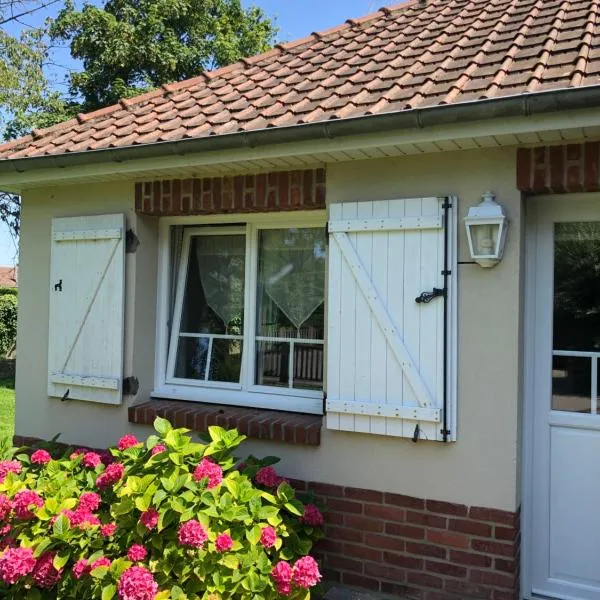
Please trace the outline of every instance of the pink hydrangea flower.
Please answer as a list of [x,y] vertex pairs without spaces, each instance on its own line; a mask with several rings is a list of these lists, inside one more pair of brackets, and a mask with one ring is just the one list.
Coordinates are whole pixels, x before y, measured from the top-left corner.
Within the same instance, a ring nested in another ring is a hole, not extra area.
[[103,489],[113,485],[119,481],[123,477],[125,468],[123,464],[119,463],[113,463],[108,465],[103,473],[99,475],[96,480],[96,484],[98,488]]
[[223,533],[218,535],[215,541],[215,547],[218,552],[224,552],[228,551],[232,548],[233,544],[233,540],[230,535],[226,534],[227,533]]
[[318,507],[313,504],[307,504],[305,507],[303,517],[302,515],[301,521],[306,524],[313,527],[320,526],[324,525],[324,518],[321,512]]
[[273,568],[271,571],[271,575],[276,584],[276,587],[279,594],[285,596],[289,595],[291,590],[292,572],[292,568],[288,562],[284,561],[279,561]]
[[128,434],[121,437],[118,443],[118,449],[122,451],[132,447],[136,446],[140,443],[135,436],[136,435]]
[[106,466],[107,466],[115,462],[114,458],[110,452],[105,450],[106,451],[103,451],[99,452],[101,458],[101,462]]
[[13,507],[16,517],[21,520],[33,519],[34,515],[31,511],[31,507],[41,507],[45,504],[43,500],[35,491],[26,489],[16,493],[13,502]]
[[317,562],[311,556],[306,556],[299,559],[294,565],[292,571],[292,577],[294,584],[301,588],[308,589],[316,585],[321,579],[321,574],[320,574]]
[[111,565],[111,560],[106,557],[101,557],[95,561],[91,566],[90,570],[93,570],[97,568],[104,567],[110,567]]
[[83,466],[90,468],[95,468],[102,463],[101,457],[98,453],[94,452],[85,452],[82,462]]
[[0,578],[6,585],[12,585],[20,579],[32,572],[36,564],[36,560],[33,555],[33,550],[30,548],[12,548],[8,547],[0,557]]
[[101,536],[106,537],[111,537],[116,532],[117,528],[117,527],[116,523],[107,523],[109,524],[102,525],[100,528],[100,532]]
[[133,566],[124,571],[119,580],[118,587],[118,595],[121,600],[154,600],[158,590],[158,585],[155,581],[152,574],[148,569],[138,566]]
[[51,461],[52,457],[48,451],[42,449],[38,449],[31,455],[31,459],[32,463],[37,464],[45,464]]
[[159,518],[159,514],[157,510],[153,508],[149,508],[149,509],[143,512],[140,517],[140,522],[149,530],[151,530],[157,526]]
[[68,514],[65,513],[69,520],[72,527],[77,527],[81,529],[85,529],[89,526],[97,526],[101,524],[99,518],[91,512],[85,510],[77,509],[77,510]]
[[22,466],[20,462],[16,460],[9,460],[5,461],[0,461],[0,483],[4,483],[3,482],[8,473],[13,473],[18,474],[22,471]]
[[63,569],[57,570],[53,564],[55,553],[51,552],[44,554],[38,559],[32,572],[32,579],[37,586],[43,589],[50,589],[60,581]]
[[166,446],[162,444],[157,444],[152,448],[151,453],[152,456],[163,452],[167,450]]
[[134,544],[129,548],[127,556],[129,560],[133,562],[138,562],[142,561],[146,558],[148,553],[145,547],[139,544]]
[[193,474],[193,479],[198,482],[206,478],[207,480],[207,485],[208,489],[214,488],[222,482],[223,476],[222,468],[217,464],[207,458],[203,458],[201,462],[196,467]]
[[260,542],[265,548],[269,548],[275,545],[277,538],[276,530],[270,526],[262,528]]
[[78,508],[87,512],[92,512],[96,511],[100,507],[101,499],[99,495],[93,492],[85,492],[80,496]]
[[196,520],[190,520],[180,525],[178,533],[178,540],[181,545],[199,548],[202,547],[208,538],[207,532],[201,524]]
[[270,466],[260,468],[256,474],[255,479],[256,483],[264,486],[270,488],[277,488],[283,480],[282,478],[278,476],[274,468]]
[[69,460],[74,460],[78,458],[80,456],[85,454],[86,453],[86,449],[82,448],[78,448],[72,452],[69,458],[71,459]]
[[90,566],[88,565],[88,561],[85,559],[79,559],[74,565],[72,569],[72,573],[75,579],[80,579],[83,575],[87,575],[91,570]]
[[5,520],[9,515],[12,508],[12,502],[9,497],[4,494],[0,494],[0,523]]

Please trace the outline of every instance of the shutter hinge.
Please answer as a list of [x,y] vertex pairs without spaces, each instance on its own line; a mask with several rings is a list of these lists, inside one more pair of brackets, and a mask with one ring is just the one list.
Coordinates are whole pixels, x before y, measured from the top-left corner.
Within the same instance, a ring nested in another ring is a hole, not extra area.
[[130,376],[123,379],[122,390],[123,395],[128,395],[135,396],[139,389],[139,382],[138,378],[134,376]]
[[448,209],[453,207],[453,205],[450,200],[449,198],[445,198],[444,201],[444,202],[441,207],[444,209]]
[[325,391],[323,391],[323,414],[326,414],[326,410],[327,392]]
[[443,437],[443,441],[446,442],[448,441],[448,438],[451,434],[451,430],[449,429],[441,429],[440,432],[441,433]]
[[126,231],[125,245],[126,249],[126,253],[135,253],[140,243],[139,240],[131,228]]

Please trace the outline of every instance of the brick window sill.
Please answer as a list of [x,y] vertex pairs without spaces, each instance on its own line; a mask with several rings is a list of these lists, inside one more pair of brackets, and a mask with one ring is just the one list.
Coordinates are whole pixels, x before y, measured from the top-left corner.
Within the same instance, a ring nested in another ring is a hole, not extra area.
[[183,427],[201,433],[207,432],[209,425],[218,425],[227,429],[237,428],[240,433],[250,438],[283,442],[301,445],[320,446],[322,422],[323,417],[319,415],[308,415],[277,411],[183,401],[151,399],[142,403],[130,406],[128,410],[128,419],[131,423],[151,425],[157,416],[168,419],[175,427]]

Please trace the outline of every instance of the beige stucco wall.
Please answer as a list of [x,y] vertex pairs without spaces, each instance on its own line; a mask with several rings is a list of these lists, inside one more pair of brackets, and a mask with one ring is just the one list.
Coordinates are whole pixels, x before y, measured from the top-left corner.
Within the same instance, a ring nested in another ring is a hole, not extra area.
[[[247,442],[245,450],[258,454],[278,454],[283,460],[280,470],[289,476],[357,487],[385,490],[415,496],[511,510],[517,507],[520,297],[520,275],[522,215],[520,194],[515,187],[515,149],[495,149],[415,156],[328,165],[327,201],[372,200],[399,197],[457,194],[461,217],[486,189],[494,190],[507,211],[511,223],[505,258],[499,266],[488,271],[471,264],[459,266],[459,441],[449,445],[324,430],[320,448],[310,448],[267,442]],[[133,182],[30,190],[24,193],[21,241],[16,433],[49,438],[61,431],[63,440],[98,446],[113,444],[125,430],[143,435],[144,428],[127,424],[127,406],[109,407],[80,402],[60,402],[46,396],[50,227],[52,217],[124,211],[141,242],[136,254],[127,254],[127,283],[125,375],[135,374],[141,383],[139,398],[146,398],[152,389],[154,364],[157,239],[156,221],[148,218],[137,218],[133,211]],[[459,260],[469,260],[462,225],[459,230]]]

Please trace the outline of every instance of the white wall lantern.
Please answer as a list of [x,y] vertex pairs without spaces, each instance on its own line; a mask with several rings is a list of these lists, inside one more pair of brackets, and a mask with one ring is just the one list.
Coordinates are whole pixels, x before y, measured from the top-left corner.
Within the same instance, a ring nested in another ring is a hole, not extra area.
[[495,266],[502,259],[504,248],[507,225],[507,220],[502,206],[495,201],[495,194],[486,191],[482,196],[482,201],[476,206],[470,208],[467,215],[464,219],[471,257],[479,265],[487,268]]

